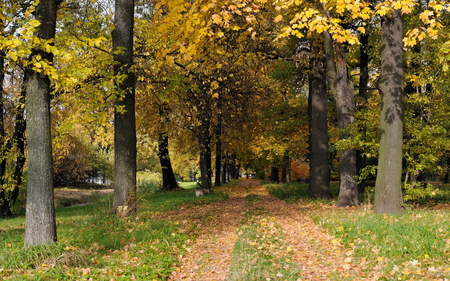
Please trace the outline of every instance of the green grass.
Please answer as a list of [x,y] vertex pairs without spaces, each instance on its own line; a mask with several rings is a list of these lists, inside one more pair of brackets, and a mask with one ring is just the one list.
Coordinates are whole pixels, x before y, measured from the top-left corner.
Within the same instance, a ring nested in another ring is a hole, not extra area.
[[446,211],[418,210],[408,210],[404,215],[398,216],[379,215],[361,209],[350,211],[339,211],[323,213],[317,213],[314,217],[317,223],[325,227],[340,240],[347,248],[352,250],[363,270],[368,272],[379,270],[381,275],[390,280],[396,279],[401,280],[412,278],[412,280],[437,280],[441,278],[450,278],[449,256],[450,252],[450,226],[448,222],[450,218],[450,213]]
[[178,183],[181,188],[186,189],[193,189],[199,186],[197,182],[196,181],[192,181],[190,182],[180,182]]
[[[355,259],[354,263],[367,275],[368,279],[387,280],[442,280],[450,278],[450,224],[450,212],[447,207],[450,200],[450,191],[448,186],[437,186],[440,190],[435,197],[427,201],[419,201],[426,207],[432,206],[435,210],[408,207],[406,213],[398,216],[378,215],[373,213],[371,206],[373,204],[374,192],[373,188],[367,188],[367,192],[360,198],[365,205],[358,208],[340,209],[327,207],[323,209],[324,205],[334,205],[335,200],[312,200],[308,198],[306,184],[277,185],[269,184],[265,186],[271,194],[289,202],[297,204],[301,207],[307,204],[308,208],[302,208],[303,212],[314,219],[316,223],[321,225],[340,240]],[[336,196],[337,184],[331,184],[332,193]]]
[[179,222],[154,217],[155,214],[176,209],[182,206],[189,206],[216,201],[224,200],[228,197],[226,193],[218,192],[202,197],[195,197],[193,190],[181,190],[170,192],[143,193],[140,197],[138,217],[132,218],[119,218],[110,214],[112,196],[98,198],[95,203],[83,206],[56,209],[58,242],[52,245],[23,249],[23,242],[25,218],[21,216],[11,219],[0,220],[0,276],[14,280],[87,280],[91,278],[95,280],[129,280],[133,278],[137,280],[165,280],[170,274],[179,256],[185,252],[184,246],[187,240],[195,239],[192,229],[196,226],[184,225]]
[[237,280],[255,281],[264,280],[298,280],[300,272],[297,266],[292,260],[292,250],[288,244],[283,242],[284,234],[280,227],[276,223],[273,218],[271,218],[266,210],[261,208],[252,208],[244,214],[244,218],[242,221],[238,231],[238,236],[233,253],[232,263],[230,267],[228,280],[232,281]]

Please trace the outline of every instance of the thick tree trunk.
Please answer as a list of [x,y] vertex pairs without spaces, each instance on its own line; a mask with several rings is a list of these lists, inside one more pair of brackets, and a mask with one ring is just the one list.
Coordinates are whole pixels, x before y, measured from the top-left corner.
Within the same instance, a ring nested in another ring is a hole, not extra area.
[[114,116],[114,122],[115,131],[114,135],[115,153],[115,174],[114,195],[112,211],[121,216],[129,216],[135,214],[137,209],[136,194],[136,137],[135,114],[135,77],[132,70],[133,60],[133,36],[134,14],[134,0],[116,0],[115,5],[115,15],[114,20],[115,28],[112,34],[114,54],[114,59],[116,63],[114,70],[117,75],[125,75],[124,80],[119,83],[118,87],[120,91],[117,98]]
[[[333,84],[332,90],[335,89],[334,95],[336,103],[338,118],[338,127],[340,131],[340,139],[346,139],[350,136],[344,131],[350,124],[354,123],[354,94],[348,76],[346,59],[340,43],[335,42],[333,43],[330,35],[326,32],[325,37],[327,64],[327,69],[328,73],[335,72],[329,76],[334,78],[331,84]],[[348,149],[340,152],[340,181],[339,196],[336,205],[340,207],[351,206],[355,206],[359,205],[359,199],[358,188],[356,180],[356,151],[352,149]],[[333,54],[333,45],[336,56],[336,64],[334,63]]]
[[[50,116],[50,78],[42,73],[30,70],[27,82],[27,95],[26,106],[28,129],[28,179],[26,213],[25,246],[31,246],[51,243],[57,240],[54,204],[52,161],[51,131]],[[57,4],[57,0],[41,0],[38,5],[35,12],[36,19],[42,24],[37,27],[36,37],[46,40],[54,39],[55,35]],[[54,59],[51,53],[47,53],[41,49],[33,49],[32,57],[40,56],[50,62]]]
[[[360,51],[360,63],[359,98],[360,108],[363,108],[367,103],[367,91],[369,80],[369,70],[368,66],[369,62],[369,43],[368,41],[369,37],[367,34],[363,34],[360,40],[361,44]],[[357,174],[360,174],[361,170],[366,167],[366,157],[363,150],[357,150],[356,161]],[[364,193],[366,181],[362,180],[358,185],[358,190],[360,194]],[[365,134],[365,130],[360,133]]]
[[313,53],[310,61],[311,71],[309,75],[309,86],[308,109],[310,117],[310,170],[309,195],[313,198],[320,198],[331,199],[331,195],[329,182],[330,174],[328,163],[328,142],[327,119],[327,96],[325,66],[325,56],[323,46],[313,43]]
[[381,49],[381,74],[379,80],[378,88],[381,96],[380,129],[380,140],[378,169],[375,190],[374,211],[377,213],[385,213],[390,214],[403,212],[402,206],[403,202],[401,185],[402,163],[403,123],[403,85],[404,81],[403,74],[403,28],[401,11],[397,10],[391,15],[382,18]]
[[179,187],[174,174],[170,159],[168,146],[169,140],[167,133],[159,133],[158,152],[158,158],[159,156],[162,172],[162,189],[167,191],[179,189]]
[[271,169],[271,182],[278,183],[279,181],[279,171],[278,167],[274,166],[272,166]]

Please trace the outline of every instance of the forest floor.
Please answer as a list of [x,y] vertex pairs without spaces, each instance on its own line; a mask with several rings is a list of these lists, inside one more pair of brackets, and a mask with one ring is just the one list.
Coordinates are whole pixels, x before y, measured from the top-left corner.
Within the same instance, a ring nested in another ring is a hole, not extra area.
[[[361,278],[360,272],[351,262],[351,252],[346,251],[336,238],[328,234],[326,230],[315,224],[297,205],[289,204],[270,195],[261,185],[258,180],[241,180],[237,186],[233,186],[229,193],[230,197],[228,200],[175,211],[168,213],[164,213],[164,217],[176,221],[180,221],[184,224],[197,225],[199,233],[197,238],[190,246],[185,256],[180,256],[180,262],[168,280],[229,280],[229,272],[233,257],[233,250],[239,234],[238,228],[243,218],[243,214],[251,208],[267,210],[271,223],[282,229],[285,245],[290,245],[284,248],[287,252],[292,252],[291,258],[296,263],[301,274],[297,277],[303,280],[330,280],[330,276],[344,276],[352,278]],[[259,197],[257,201],[249,203],[245,198],[252,195]]]
[[[427,205],[423,208],[408,208],[403,216],[374,215],[369,199],[367,204],[352,208],[336,208],[333,200],[311,200],[297,196],[305,195],[307,186],[292,184],[288,186],[268,184],[263,187],[259,180],[245,179],[214,188],[211,195],[195,197],[193,189],[141,194],[138,216],[123,218],[112,215],[110,211],[112,196],[102,196],[113,193],[112,188],[95,191],[79,189],[55,189],[55,198],[60,207],[79,205],[83,206],[56,209],[58,243],[47,246],[23,249],[25,217],[21,215],[10,219],[0,220],[0,280],[163,280],[254,281],[344,280],[450,280],[450,225],[449,196],[445,195],[439,203]],[[294,203],[288,203],[269,194],[267,190],[276,195]]]

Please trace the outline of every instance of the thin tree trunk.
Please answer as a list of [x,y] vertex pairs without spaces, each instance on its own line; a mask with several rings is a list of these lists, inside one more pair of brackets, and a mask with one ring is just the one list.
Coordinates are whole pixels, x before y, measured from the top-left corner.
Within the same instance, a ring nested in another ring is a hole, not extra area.
[[132,70],[133,60],[133,44],[134,4],[134,0],[115,0],[115,15],[114,20],[115,28],[112,34],[114,54],[114,60],[116,64],[114,68],[116,74],[127,76],[118,85],[120,92],[118,95],[114,115],[114,125],[115,131],[114,135],[115,153],[115,174],[114,195],[112,211],[121,216],[129,216],[135,214],[137,210],[136,187],[136,136],[135,113],[135,77]]
[[222,141],[221,137],[222,133],[222,118],[220,113],[221,107],[221,101],[219,96],[219,106],[218,104],[219,111],[217,119],[216,131],[215,136],[216,134],[216,158],[215,169],[216,167],[215,176],[215,186],[220,186],[221,184],[221,175],[222,157],[221,159],[222,151]]
[[[4,188],[4,180],[6,168],[6,158],[7,150],[4,148],[0,155],[0,214],[0,218],[12,216],[11,215],[10,205],[8,201],[7,191]],[[4,112],[5,112],[4,108],[3,97],[4,91],[3,86],[5,74],[5,70],[4,65],[5,54],[3,50],[0,50],[0,147],[5,147],[6,137],[4,125]],[[0,31],[4,28],[2,20],[0,18]]]
[[290,184],[290,157],[289,157],[286,152],[285,155],[283,157],[282,174],[282,182],[286,184]]
[[[364,108],[367,103],[367,90],[369,79],[369,70],[368,66],[369,62],[369,44],[368,40],[370,35],[364,34],[360,38],[361,45],[360,50],[360,69],[359,90],[360,108]],[[360,174],[362,170],[366,167],[366,158],[364,150],[357,150],[356,161],[357,174]],[[358,185],[358,190],[360,194],[364,193],[366,182],[364,178]],[[362,134],[364,135],[366,134],[365,129],[363,129]]]
[[[50,112],[50,81],[49,77],[40,72],[30,70],[27,83],[27,95],[26,106],[28,129],[28,179],[26,213],[25,246],[31,246],[51,243],[57,240],[56,226],[54,206],[51,135]],[[38,5],[35,12],[36,19],[42,24],[37,27],[36,37],[46,40],[54,39],[55,35],[57,4],[57,0],[41,0]],[[41,49],[35,48],[32,53],[33,58],[38,56],[51,62],[53,60],[53,55]]]
[[211,157],[211,139],[210,120],[209,115],[207,112],[207,104],[200,104],[198,108],[199,114],[199,122],[200,122],[198,135],[198,139],[200,151],[200,171],[201,175],[200,177],[201,187],[207,192],[211,191],[212,185]]
[[[348,139],[349,135],[344,130],[354,122],[354,95],[351,83],[348,78],[346,58],[340,43],[332,42],[331,36],[325,32],[325,40],[327,60],[327,69],[328,73],[335,72],[328,77],[332,77],[336,80],[332,82],[335,92],[333,93],[335,97],[338,117],[338,127],[340,131],[340,140]],[[341,207],[350,206],[355,206],[359,205],[359,200],[358,187],[356,181],[356,151],[353,149],[347,149],[340,152],[340,181],[339,196],[336,205]],[[334,62],[333,55],[333,45],[336,56],[336,65]]]
[[222,182],[224,185],[227,181],[228,165],[228,157],[226,155],[223,157],[222,170]]
[[381,74],[379,80],[378,88],[381,96],[380,129],[380,140],[378,169],[375,190],[374,211],[377,213],[385,213],[390,214],[403,212],[402,206],[403,202],[401,185],[402,163],[403,123],[403,85],[404,81],[403,74],[403,27],[401,11],[397,10],[391,14],[393,15],[382,17],[381,46]]
[[309,195],[313,198],[322,198],[329,199],[332,197],[329,184],[330,174],[328,163],[328,142],[327,119],[327,93],[325,67],[325,56],[323,46],[317,42],[313,42],[313,51],[310,62],[311,70],[309,77],[309,86],[308,109],[310,117],[310,170]]
[[167,133],[159,133],[158,152],[158,158],[159,156],[162,172],[162,190],[167,190],[167,191],[179,189],[179,187],[174,174],[170,159],[168,146],[169,140]]

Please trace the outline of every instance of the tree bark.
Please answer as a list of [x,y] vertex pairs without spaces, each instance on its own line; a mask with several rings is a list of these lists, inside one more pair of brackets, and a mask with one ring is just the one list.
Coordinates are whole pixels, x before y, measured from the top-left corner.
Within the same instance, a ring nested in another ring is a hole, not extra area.
[[179,189],[179,187],[174,174],[170,159],[168,146],[169,140],[167,133],[159,133],[158,152],[158,158],[159,156],[162,172],[162,189],[167,191]]
[[271,182],[278,183],[279,181],[279,172],[278,167],[274,166],[272,166],[271,169]]
[[221,100],[219,96],[218,109],[219,113],[218,113],[215,133],[216,139],[216,153],[215,174],[215,186],[220,186],[221,184],[221,177],[222,157],[222,138],[221,140],[222,132],[222,117],[220,112],[221,110]]
[[285,184],[290,184],[290,158],[286,153],[283,157],[282,174],[282,182]]
[[[329,73],[334,72],[330,77],[335,77],[332,82],[333,86],[332,88],[336,103],[338,118],[338,127],[340,131],[340,140],[347,139],[349,136],[345,129],[354,122],[354,94],[348,77],[347,68],[347,64],[344,52],[340,43],[332,42],[331,36],[325,32],[325,39],[327,63],[327,70]],[[358,188],[356,180],[356,151],[353,149],[347,149],[340,152],[340,181],[339,196],[336,205],[340,207],[351,206],[355,206],[359,205],[359,199]],[[334,63],[333,54],[333,48],[336,55],[336,63]]]
[[310,119],[310,180],[308,189],[310,197],[315,198],[323,198],[328,199],[332,198],[329,185],[330,173],[328,163],[328,142],[327,119],[327,93],[325,67],[325,53],[322,45],[317,42],[313,42],[313,52],[311,55],[310,66],[311,70],[309,76],[309,85],[308,108]]
[[116,75],[126,77],[117,85],[120,92],[118,95],[114,115],[114,125],[115,131],[114,135],[115,153],[115,174],[114,195],[112,211],[121,216],[129,216],[135,214],[137,209],[136,194],[136,136],[135,113],[135,77],[132,69],[133,61],[133,44],[134,4],[134,0],[115,0],[115,15],[114,20],[115,28],[112,34],[115,64],[114,68]]
[[[369,70],[368,66],[369,62],[369,36],[366,34],[362,34],[360,40],[361,44],[360,51],[360,61],[359,98],[360,108],[364,108],[367,103],[367,91],[369,80]],[[356,164],[357,174],[359,174],[366,166],[367,159],[364,153],[364,150],[357,150],[356,160]],[[360,194],[364,193],[365,189],[366,180],[364,178],[358,185],[358,190]],[[365,129],[363,129],[362,134],[365,135],[366,133]]]
[[209,115],[207,111],[207,107],[208,105],[204,103],[200,103],[198,107],[199,117],[199,122],[200,122],[198,134],[198,139],[200,151],[200,176],[201,188],[207,190],[206,192],[210,191],[212,187],[212,181],[211,158],[211,124]]
[[[27,95],[26,106],[28,129],[28,179],[26,212],[25,247],[44,244],[49,244],[57,240],[54,204],[52,161],[51,131],[50,116],[50,81],[49,77],[40,72],[30,70],[27,85]],[[36,19],[42,24],[37,27],[36,36],[41,39],[47,40],[54,39],[55,35],[57,4],[57,0],[41,0],[38,5],[35,12]],[[34,48],[31,55],[35,57],[39,55],[50,62],[53,62],[53,55],[41,49]]]
[[[4,156],[13,149],[14,144],[16,147],[17,153],[13,177],[13,189],[8,191],[2,190],[0,192],[0,200],[3,199],[3,203],[0,208],[0,217],[12,217],[12,207],[18,197],[22,180],[23,168],[26,160],[25,153],[25,136],[26,122],[24,118],[25,107],[20,106],[25,104],[25,100],[26,90],[24,85],[18,102],[18,103],[15,121],[14,132],[12,138],[8,140],[4,152]],[[27,81],[27,72],[25,72],[23,80]],[[6,158],[5,160],[5,167],[6,165]],[[5,173],[4,171],[2,178]]]
[[[10,206],[7,194],[8,192],[3,188],[4,184],[4,179],[6,168],[6,158],[7,150],[3,149],[0,156],[0,214],[0,218],[5,217],[9,217],[12,215]],[[0,143],[2,148],[5,147],[6,139],[4,124],[4,104],[3,100],[4,92],[3,86],[5,74],[5,70],[4,65],[5,54],[3,50],[0,50]],[[0,27],[2,31],[4,27],[0,18]]]
[[222,170],[222,182],[223,184],[227,183],[228,166],[228,157],[226,155],[223,157]]
[[381,96],[380,129],[380,140],[378,169],[375,190],[374,211],[377,213],[385,213],[390,214],[403,212],[402,206],[403,202],[401,185],[402,163],[403,123],[403,85],[404,81],[403,72],[403,28],[401,10],[396,10],[392,15],[382,17],[381,46],[381,74],[379,80],[378,88]]

